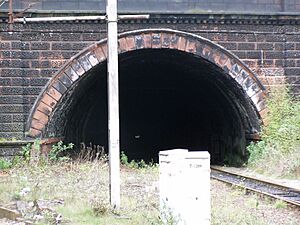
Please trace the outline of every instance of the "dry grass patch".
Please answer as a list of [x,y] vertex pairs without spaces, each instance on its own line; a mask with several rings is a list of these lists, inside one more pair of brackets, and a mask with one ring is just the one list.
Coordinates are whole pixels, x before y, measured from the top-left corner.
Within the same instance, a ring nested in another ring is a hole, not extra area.
[[[107,163],[98,160],[94,162],[85,162],[79,163],[73,162],[39,166],[26,166],[12,169],[8,171],[8,175],[0,177],[0,205],[6,206],[25,203],[30,209],[23,209],[24,217],[38,224],[75,224],[130,225],[162,225],[159,216],[158,166],[154,166],[137,169],[124,166],[121,167],[121,196],[122,207],[118,212],[109,207],[109,197],[108,188],[109,172]],[[246,195],[243,190],[234,189],[222,183],[212,180],[211,184],[212,204],[212,224],[300,224],[299,211],[291,210],[280,202],[276,203],[261,199],[254,195]],[[6,221],[0,219],[0,224],[14,224]],[[42,217],[36,218],[36,214]]]

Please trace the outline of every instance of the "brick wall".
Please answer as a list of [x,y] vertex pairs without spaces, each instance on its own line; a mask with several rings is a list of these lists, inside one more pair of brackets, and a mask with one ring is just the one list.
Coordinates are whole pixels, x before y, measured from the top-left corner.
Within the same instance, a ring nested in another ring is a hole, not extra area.
[[[106,24],[100,21],[82,22],[16,24],[14,26],[14,33],[7,33],[7,23],[0,23],[0,137],[14,137],[21,140],[24,136],[24,128],[29,112],[37,97],[47,82],[66,61],[87,46],[92,44],[106,36]],[[150,28],[169,28],[194,33],[218,43],[235,54],[247,64],[251,69],[257,73],[259,78],[266,86],[279,84],[285,77],[293,89],[295,95],[299,96],[300,90],[300,33],[299,16],[260,16],[188,15],[151,15],[151,20],[131,21],[120,21],[119,32],[131,30]]]

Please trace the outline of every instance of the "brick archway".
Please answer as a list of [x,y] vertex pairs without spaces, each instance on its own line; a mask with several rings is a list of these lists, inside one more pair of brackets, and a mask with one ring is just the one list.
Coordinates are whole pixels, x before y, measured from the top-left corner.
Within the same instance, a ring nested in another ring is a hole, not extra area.
[[[119,54],[142,49],[173,49],[193,54],[217,66],[227,73],[246,94],[258,113],[263,117],[265,110],[265,89],[256,76],[244,63],[231,53],[222,47],[202,37],[193,34],[167,29],[147,29],[128,32],[119,35]],[[71,58],[49,82],[44,89],[36,101],[29,116],[27,124],[27,134],[31,137],[41,137],[51,118],[53,112],[63,96],[67,94],[87,73],[91,69],[101,63],[105,62],[107,57],[107,40],[105,39],[87,48]]]

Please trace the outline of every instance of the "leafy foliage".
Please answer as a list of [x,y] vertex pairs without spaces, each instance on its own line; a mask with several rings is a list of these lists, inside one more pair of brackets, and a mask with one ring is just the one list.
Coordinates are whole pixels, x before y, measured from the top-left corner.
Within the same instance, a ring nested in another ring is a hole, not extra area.
[[249,150],[250,155],[248,161],[248,163],[252,164],[253,163],[257,162],[262,156],[264,152],[264,150],[266,147],[266,143],[265,141],[261,141],[257,143],[251,143],[247,148],[248,152]]
[[121,164],[130,168],[136,169],[140,169],[150,167],[155,167],[156,165],[156,164],[152,162],[146,163],[143,159],[139,160],[137,160],[137,161],[133,159],[134,160],[129,161],[128,157],[123,150],[122,152],[121,150],[120,159]]
[[128,160],[128,156],[123,152],[125,151],[121,151],[120,158],[120,160],[121,164],[126,165],[130,164],[129,163]]
[[22,147],[22,149],[21,153],[25,161],[25,162],[29,162],[30,160],[30,154],[32,146],[31,142],[30,144],[29,142],[27,145]]
[[294,99],[290,96],[288,88],[284,86],[272,88],[272,91],[267,101],[268,112],[265,119],[267,125],[263,127],[261,135],[262,140],[256,143],[252,143],[247,147],[250,154],[248,162],[250,166],[257,168],[261,172],[263,172],[280,175],[291,175],[292,172],[297,176],[295,173],[300,167],[300,156],[299,152],[300,148],[300,101]]
[[269,112],[267,116],[267,126],[263,130],[262,137],[267,143],[272,145],[272,147],[277,148],[286,153],[295,147],[295,145],[299,144],[300,136],[300,102],[292,99],[289,94],[289,90],[285,87],[279,87],[272,92],[268,101],[268,106]]
[[0,170],[4,170],[8,169],[12,167],[12,162],[11,162],[8,160],[4,159],[0,159]]
[[74,144],[73,143],[69,143],[68,145],[63,144],[62,140],[61,142],[60,140],[57,144],[53,145],[51,151],[49,153],[49,160],[53,162],[62,161],[68,160],[70,158],[66,157],[62,157],[61,154],[67,150],[72,149],[73,149]]

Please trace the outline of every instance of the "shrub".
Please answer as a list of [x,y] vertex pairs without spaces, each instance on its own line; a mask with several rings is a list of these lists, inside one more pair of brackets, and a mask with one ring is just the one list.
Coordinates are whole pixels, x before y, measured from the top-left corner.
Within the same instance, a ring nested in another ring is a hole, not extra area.
[[74,144],[73,143],[69,143],[68,145],[63,144],[62,140],[61,142],[60,140],[57,144],[53,145],[51,151],[49,153],[49,160],[53,162],[60,161],[64,161],[70,159],[67,157],[62,157],[61,154],[67,150],[69,149],[73,149]]
[[261,138],[262,140],[256,143],[251,143],[247,148],[250,155],[248,161],[249,165],[257,169],[262,172],[283,176],[289,175],[300,169],[300,158],[299,154],[300,142],[300,101],[294,99],[290,96],[288,88],[284,86],[272,88],[269,98],[267,100],[267,104],[268,112],[265,119],[267,125],[262,127]]
[[151,167],[155,167],[156,165],[155,163],[151,162],[146,162],[142,159],[137,161],[133,159],[134,160],[129,161],[128,156],[123,152],[125,151],[121,151],[120,156],[120,163],[123,165],[133,169],[139,169]]
[[256,162],[263,156],[264,150],[266,147],[266,143],[265,141],[261,141],[256,143],[252,142],[247,148],[249,152],[249,156],[248,163],[254,163]]

